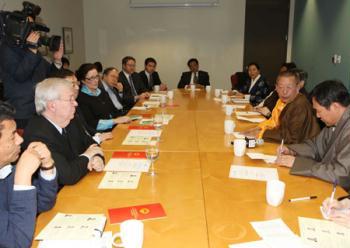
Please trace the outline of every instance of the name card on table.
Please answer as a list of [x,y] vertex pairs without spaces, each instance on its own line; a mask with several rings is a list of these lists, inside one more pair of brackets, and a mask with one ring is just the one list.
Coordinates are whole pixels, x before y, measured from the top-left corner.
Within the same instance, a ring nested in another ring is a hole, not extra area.
[[107,171],[105,174],[98,187],[100,189],[136,189],[138,186],[141,175],[141,172],[127,172]]
[[144,145],[142,146],[155,144],[158,142],[160,135],[161,137],[162,130],[130,130],[128,134],[124,140],[122,144],[123,145]]
[[261,181],[278,180],[278,172],[276,168],[265,168],[248,166],[232,165],[231,166],[229,176],[231,178],[239,179],[254,180]]
[[112,157],[108,162],[104,169],[106,171],[119,171],[140,172],[148,172],[150,166],[150,162],[147,158],[145,152],[120,151],[113,153]]

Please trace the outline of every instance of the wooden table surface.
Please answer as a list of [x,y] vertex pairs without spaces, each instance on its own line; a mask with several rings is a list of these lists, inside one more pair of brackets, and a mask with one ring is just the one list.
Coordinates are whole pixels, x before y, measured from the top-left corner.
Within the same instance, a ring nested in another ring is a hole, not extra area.
[[[233,136],[224,134],[224,119],[233,118],[237,125],[236,130],[240,131],[255,125],[253,124],[235,120],[235,114],[230,117],[226,117],[221,103],[213,100],[214,96],[203,91],[193,93],[176,90],[172,103],[179,106],[139,111],[130,110],[130,114],[152,114],[159,113],[174,114],[174,118],[163,129],[160,144],[160,155],[155,164],[157,174],[154,178],[143,173],[137,190],[103,190],[97,188],[104,173],[91,172],[74,186],[66,186],[59,192],[56,205],[52,210],[39,215],[35,235],[59,212],[70,213],[103,213],[108,217],[105,230],[118,231],[120,225],[110,225],[107,210],[113,208],[161,202],[168,216],[163,219],[145,221],[144,240],[144,247],[191,248],[226,247],[230,244],[258,240],[260,239],[248,222],[253,221],[260,221],[278,218],[282,218],[295,233],[299,234],[297,216],[321,218],[319,207],[323,200],[331,194],[332,186],[328,183],[316,179],[289,175],[289,169],[267,164],[260,160],[252,160],[245,156],[240,158],[234,156],[231,143]],[[265,198],[266,182],[232,179],[228,177],[231,164],[277,168],[280,179],[286,183],[285,201],[278,207],[272,207],[267,204]],[[108,162],[114,150],[144,150],[145,146],[125,146],[121,144],[128,132],[128,125],[119,125],[113,131],[114,139],[101,144]],[[274,154],[278,144],[266,143],[250,151]],[[289,203],[288,198],[316,195],[318,198],[314,200]],[[345,195],[344,191],[339,188],[336,196]],[[136,121],[130,125],[137,125]]]

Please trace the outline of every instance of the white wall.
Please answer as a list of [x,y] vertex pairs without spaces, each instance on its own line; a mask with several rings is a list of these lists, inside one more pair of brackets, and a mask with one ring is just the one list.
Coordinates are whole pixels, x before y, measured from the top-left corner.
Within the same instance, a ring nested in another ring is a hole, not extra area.
[[126,55],[134,56],[137,61],[137,70],[142,70],[144,59],[149,56],[155,57],[158,62],[158,70],[163,81],[168,83],[171,88],[175,88],[177,84],[182,71],[187,70],[186,62],[191,57],[197,57],[200,62],[200,68],[209,72],[212,84],[216,87],[230,88],[230,75],[234,72],[242,69],[244,36],[245,10],[245,0],[220,0],[220,6],[207,8],[147,8],[137,9],[128,7],[129,0],[83,0],[84,12],[86,59],[90,62],[100,61],[106,66],[115,66],[121,69],[121,59]]
[[[54,34],[62,36],[62,27],[73,27],[73,39],[74,53],[66,56],[70,58],[71,64],[71,69],[75,70],[79,65],[85,61],[85,49],[84,34],[83,7],[82,0],[29,0],[29,1],[39,5],[42,8],[40,16],[44,23],[51,29],[49,34],[52,35]],[[23,0],[0,0],[0,7],[10,11],[15,10],[21,10]]]

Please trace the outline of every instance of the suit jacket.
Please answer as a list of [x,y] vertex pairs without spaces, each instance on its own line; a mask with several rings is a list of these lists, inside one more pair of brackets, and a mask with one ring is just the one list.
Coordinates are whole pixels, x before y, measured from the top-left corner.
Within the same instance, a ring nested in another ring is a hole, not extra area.
[[[118,100],[119,102],[123,107],[121,110],[117,110],[120,112],[120,115],[124,115],[127,114],[128,99],[124,98],[123,93],[120,94],[117,89],[113,88],[112,89],[112,90],[114,94]],[[102,83],[101,82],[101,86],[100,84],[99,87],[102,92],[103,93],[108,96],[114,107],[113,101],[110,98],[108,93],[104,87]],[[133,102],[134,102],[133,98],[132,101]]]
[[250,103],[254,106],[258,105],[261,102],[268,96],[270,92],[270,88],[268,84],[262,75],[255,84],[250,91],[249,91],[251,84],[251,79],[249,78],[246,83],[240,87],[239,92],[243,93],[244,94],[250,94]]
[[36,217],[38,213],[51,209],[55,205],[57,190],[57,178],[50,181],[44,180],[39,174],[38,178],[33,180],[32,185],[36,187],[34,189],[14,191],[14,179],[15,171],[14,167],[11,174],[4,179],[0,179],[0,224],[0,247],[30,247],[32,242],[34,232]]
[[73,119],[65,129],[67,133],[67,137],[59,133],[55,126],[48,121],[44,116],[34,116],[29,122],[24,132],[24,140],[23,147],[26,148],[30,142],[39,141],[46,144],[51,153],[55,163],[58,174],[58,183],[61,185],[71,185],[76,183],[88,173],[87,166],[89,162],[88,158],[84,156],[80,156],[90,145],[95,143],[91,136],[87,135],[76,119]]
[[161,83],[161,79],[160,81],[159,75],[157,71],[153,72],[152,75],[153,82],[149,83],[147,76],[145,72],[145,70],[144,70],[140,72],[139,71],[139,75],[141,79],[142,80],[145,87],[148,91],[152,91],[154,85],[160,85]]
[[[181,76],[180,80],[178,84],[178,88],[184,88],[185,86],[190,84],[191,80],[192,72],[190,71],[186,72],[183,72]],[[210,85],[209,76],[208,72],[199,70],[198,73],[198,83],[204,86]]]
[[316,118],[313,112],[312,106],[308,100],[304,95],[299,93],[295,99],[291,102],[286,105],[282,111],[279,118],[280,125],[277,129],[267,130],[264,132],[263,139],[270,140],[279,142],[283,139],[286,144],[294,144],[303,142],[305,140],[315,137],[320,131],[320,129]]
[[331,183],[335,182],[349,192],[350,188],[350,139],[350,107],[347,107],[347,109],[335,127],[324,127],[320,134],[313,138],[307,140],[303,143],[289,146],[289,148],[296,152],[297,154],[294,164],[290,171],[291,174],[296,175],[308,176],[318,178]]
[[[120,71],[119,76],[119,80],[123,85],[123,96],[125,99],[128,105],[126,105],[126,109],[128,110],[132,108],[135,103],[134,98],[131,87],[128,80],[125,75],[123,71]],[[144,84],[138,73],[137,74],[136,72],[131,75],[133,82],[137,95],[139,95],[147,91],[147,89]]]

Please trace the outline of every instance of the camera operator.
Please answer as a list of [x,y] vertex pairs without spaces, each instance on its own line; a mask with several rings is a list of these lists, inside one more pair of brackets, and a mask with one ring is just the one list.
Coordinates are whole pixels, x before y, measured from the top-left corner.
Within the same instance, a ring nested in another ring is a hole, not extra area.
[[[32,28],[27,36],[22,42],[15,41],[6,33],[0,48],[0,70],[1,74],[0,78],[3,80],[4,90],[4,96],[5,100],[14,106],[16,110],[15,120],[18,128],[23,129],[26,125],[29,119],[35,114],[34,95],[34,88],[37,83],[47,78],[49,74],[56,70],[60,70],[62,66],[61,59],[63,55],[63,44],[59,36],[59,46],[55,49],[50,48],[53,53],[53,63],[51,64],[42,57],[38,51],[38,47],[43,43],[40,39],[40,32]],[[24,23],[19,21],[19,25],[26,25],[30,27],[34,22],[37,15],[39,15],[41,8],[38,6],[28,2],[23,2],[23,8],[22,12],[17,11],[13,12],[13,15],[19,14],[24,16]]]

